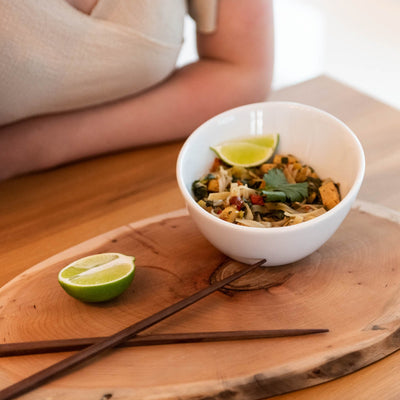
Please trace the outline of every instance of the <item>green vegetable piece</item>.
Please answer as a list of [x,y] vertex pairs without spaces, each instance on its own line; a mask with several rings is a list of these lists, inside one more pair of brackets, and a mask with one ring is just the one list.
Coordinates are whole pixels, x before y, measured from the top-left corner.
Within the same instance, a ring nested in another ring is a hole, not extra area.
[[283,210],[274,210],[272,211],[267,213],[262,216],[267,218],[272,219],[276,221],[282,220],[285,216],[285,214]]
[[286,194],[282,191],[270,191],[262,190],[262,195],[264,196],[266,201],[273,202],[285,202],[286,200]]
[[300,202],[304,200],[308,195],[308,183],[306,182],[291,184],[287,181],[283,171],[277,168],[273,168],[266,174],[265,174],[263,178],[266,183],[266,186],[264,192],[272,191],[283,192],[286,196],[287,199],[291,202]]
[[204,184],[197,180],[198,181],[194,181],[192,185],[192,190],[195,197],[197,201],[198,201],[207,197],[208,196],[208,192],[207,188]]
[[204,177],[201,182],[203,183],[207,183],[209,181],[213,179],[215,179],[215,175],[214,175],[210,173]]

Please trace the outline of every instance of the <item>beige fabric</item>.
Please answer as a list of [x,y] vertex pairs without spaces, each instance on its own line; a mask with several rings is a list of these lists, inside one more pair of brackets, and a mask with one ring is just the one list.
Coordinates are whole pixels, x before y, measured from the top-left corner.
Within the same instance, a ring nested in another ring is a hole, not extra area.
[[197,23],[197,30],[203,33],[209,33],[213,32],[216,28],[217,20],[217,12],[218,0],[190,0],[189,3],[189,13]]
[[184,16],[187,11],[195,18],[201,32],[210,32],[215,28],[216,0],[164,0],[99,0],[90,16],[75,9],[64,0],[0,0],[0,125],[31,116],[80,108],[118,99],[141,91],[152,86],[166,78],[173,71],[182,44]]

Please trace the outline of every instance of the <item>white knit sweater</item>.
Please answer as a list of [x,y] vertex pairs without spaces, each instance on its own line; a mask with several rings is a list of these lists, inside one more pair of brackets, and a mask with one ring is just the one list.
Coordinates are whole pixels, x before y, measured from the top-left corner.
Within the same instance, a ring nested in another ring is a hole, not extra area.
[[0,125],[32,116],[76,109],[103,103],[137,93],[162,81],[174,70],[183,39],[183,24],[185,15],[188,11],[196,21],[198,31],[210,32],[215,29],[217,0],[99,0],[89,16],[74,8],[64,0],[0,0]]

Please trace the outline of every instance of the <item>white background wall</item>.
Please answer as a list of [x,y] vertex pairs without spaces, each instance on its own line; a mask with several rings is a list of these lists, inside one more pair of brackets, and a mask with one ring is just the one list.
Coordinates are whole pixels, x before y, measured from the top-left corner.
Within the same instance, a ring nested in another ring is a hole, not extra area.
[[[395,107],[400,109],[400,0],[274,0],[275,32],[276,47],[275,54],[275,71],[272,88],[277,89],[325,74]],[[196,59],[194,25],[188,18],[185,30],[185,43],[179,61],[179,65]]]

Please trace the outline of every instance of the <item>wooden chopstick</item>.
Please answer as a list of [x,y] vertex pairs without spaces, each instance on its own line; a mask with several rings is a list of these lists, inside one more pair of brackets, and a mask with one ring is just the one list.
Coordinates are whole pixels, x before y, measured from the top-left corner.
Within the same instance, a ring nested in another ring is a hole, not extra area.
[[[305,335],[329,332],[329,329],[280,329],[276,330],[258,330],[236,331],[195,332],[189,333],[176,333],[138,336],[120,344],[115,347],[129,347],[183,343],[207,342],[237,340],[245,340],[265,338],[274,338]],[[49,353],[80,350],[106,339],[106,337],[94,337],[88,338],[64,339],[0,344],[0,357]]]
[[146,318],[127,327],[104,339],[85,348],[61,361],[54,364],[14,384],[7,387],[0,391],[0,400],[8,400],[14,398],[35,388],[66,371],[126,341],[134,336],[138,333],[152,326],[220,289],[227,284],[237,279],[264,264],[267,261],[264,259],[252,265],[250,265],[220,281],[215,283],[184,299]]

